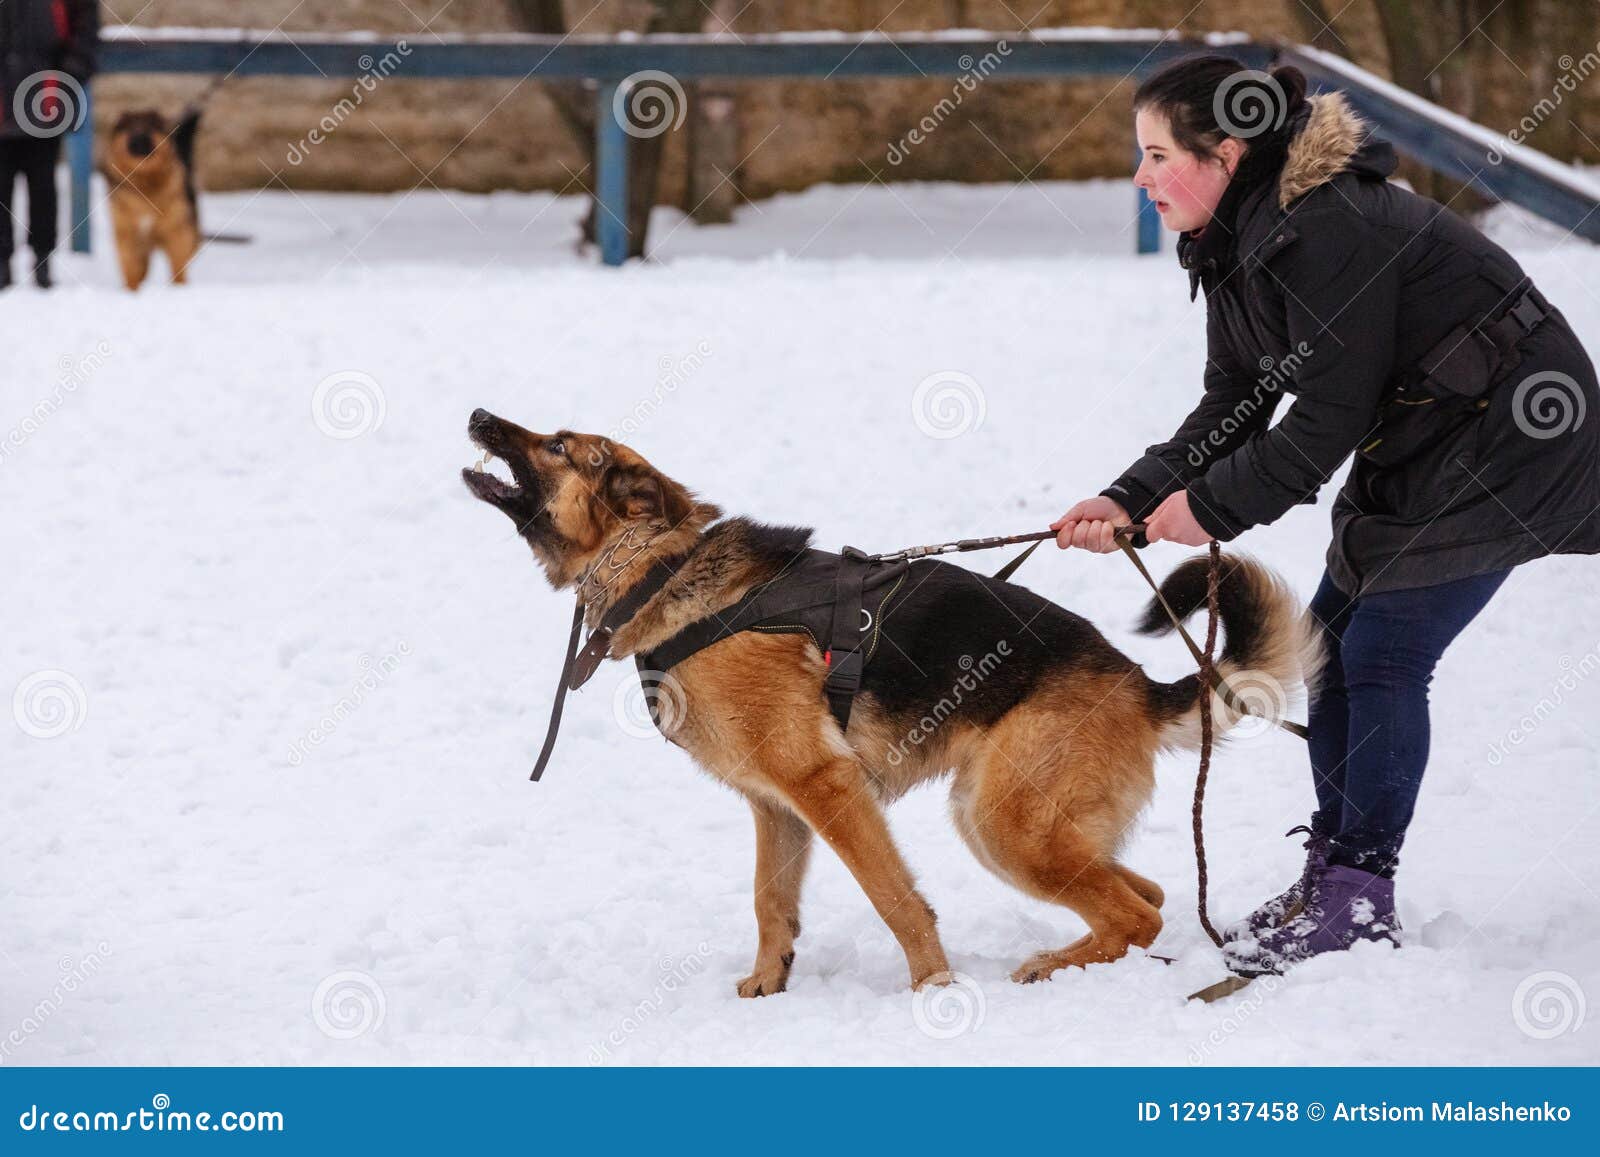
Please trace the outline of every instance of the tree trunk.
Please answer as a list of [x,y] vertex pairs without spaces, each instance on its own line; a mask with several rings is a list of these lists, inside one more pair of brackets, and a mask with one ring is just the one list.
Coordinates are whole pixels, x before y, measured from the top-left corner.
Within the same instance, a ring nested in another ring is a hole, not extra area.
[[[594,165],[594,138],[596,125],[595,90],[593,84],[565,81],[544,81],[544,85],[565,124],[573,134],[588,161],[579,176],[590,195],[590,208],[582,227],[585,242],[594,243],[597,209],[594,197],[597,176]],[[643,257],[650,213],[656,203],[661,156],[665,133],[652,136],[631,136],[628,143],[629,202],[627,211],[628,257]],[[562,0],[507,0],[511,13],[525,32],[560,36],[568,34]],[[644,32],[699,32],[704,9],[699,0],[653,0],[653,10]],[[670,109],[667,115],[675,119],[678,110]]]
[[1324,0],[1298,0],[1289,6],[1304,39],[1310,46],[1328,51],[1347,58],[1351,56],[1350,50],[1333,25],[1333,18],[1329,17]]
[[[1389,55],[1391,76],[1396,84],[1443,107],[1468,115],[1452,101],[1452,94],[1444,79],[1450,60],[1465,49],[1463,23],[1467,0],[1431,0],[1427,3],[1416,3],[1412,0],[1374,0]],[[1464,213],[1487,204],[1481,196],[1465,190],[1461,182],[1420,165],[1410,167],[1409,175],[1415,189]]]
[[[738,163],[739,127],[734,85],[726,80],[699,81],[693,88],[690,112],[688,211],[698,224],[730,223],[739,196],[735,181],[735,169]],[[737,14],[734,0],[714,0],[707,10],[702,29],[712,36],[721,37],[730,33]]]
[[[668,133],[664,132],[651,136],[629,138],[628,257],[644,257],[650,214],[656,203],[662,154]],[[645,32],[650,33],[683,33],[699,31],[705,11],[699,0],[653,0],[654,10]],[[675,117],[677,110],[669,108],[667,115]]]

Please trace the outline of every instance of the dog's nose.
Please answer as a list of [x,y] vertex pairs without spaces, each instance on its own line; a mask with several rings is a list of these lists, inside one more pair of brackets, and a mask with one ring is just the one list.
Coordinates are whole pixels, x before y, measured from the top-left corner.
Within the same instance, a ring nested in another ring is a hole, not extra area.
[[148,156],[153,150],[153,142],[150,135],[142,133],[130,137],[128,145],[129,152],[137,156]]
[[488,411],[482,408],[476,408],[469,417],[469,430],[477,430],[483,428],[493,421],[493,415]]

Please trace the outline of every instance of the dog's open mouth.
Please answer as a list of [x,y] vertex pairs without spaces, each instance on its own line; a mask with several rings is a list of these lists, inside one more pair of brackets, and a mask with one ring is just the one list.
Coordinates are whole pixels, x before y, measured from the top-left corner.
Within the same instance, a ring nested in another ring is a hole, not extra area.
[[505,461],[496,457],[491,450],[483,449],[482,458],[472,466],[463,469],[462,474],[464,480],[477,497],[489,501],[505,501],[519,496],[522,492]]

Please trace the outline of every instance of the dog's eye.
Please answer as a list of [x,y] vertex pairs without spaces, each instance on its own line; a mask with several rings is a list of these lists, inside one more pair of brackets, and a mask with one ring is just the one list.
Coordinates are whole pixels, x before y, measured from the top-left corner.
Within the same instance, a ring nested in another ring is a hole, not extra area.
[[551,439],[546,444],[546,448],[547,452],[555,456],[566,456],[566,449],[564,443],[561,439]]

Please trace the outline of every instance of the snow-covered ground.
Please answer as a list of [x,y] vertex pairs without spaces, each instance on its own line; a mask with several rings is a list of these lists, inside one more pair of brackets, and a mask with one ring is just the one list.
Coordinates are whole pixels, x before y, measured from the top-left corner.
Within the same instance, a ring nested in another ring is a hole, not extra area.
[[[820,847],[804,894],[805,931],[787,995],[743,1002],[733,992],[754,954],[752,826],[744,804],[639,725],[632,664],[611,665],[570,702],[555,761],[540,785],[525,781],[544,726],[571,604],[547,588],[504,519],[472,501],[460,483],[467,412],[480,404],[536,427],[613,432],[727,511],[817,527],[817,545],[893,546],[1041,527],[1173,428],[1200,388],[1203,318],[1171,256],[1134,258],[1126,184],[821,189],[747,208],[736,227],[705,229],[660,215],[658,263],[610,272],[571,252],[577,200],[532,196],[372,198],[275,192],[208,197],[208,226],[256,238],[203,253],[188,290],[119,291],[104,224],[94,258],[60,258],[56,293],[20,288],[0,299],[0,487],[8,551],[0,613],[0,680],[16,720],[0,730],[0,1063],[1487,1063],[1600,1063],[1596,1024],[1581,1024],[1585,994],[1600,995],[1600,679],[1600,560],[1567,556],[1522,567],[1446,658],[1436,677],[1433,761],[1398,883],[1407,948],[1358,950],[1208,1008],[1182,998],[1221,973],[1193,912],[1189,756],[1171,758],[1126,859],[1168,888],[1162,962],[1141,955],[1022,988],[1006,978],[1022,957],[1080,935],[1076,916],[1022,897],[980,868],[947,825],[942,787],[918,790],[891,811],[893,828],[935,908],[960,986],[914,1000],[900,951],[836,858]],[[1229,919],[1289,882],[1303,854],[1282,832],[1305,819],[1311,795],[1303,748],[1282,734],[1244,740],[1218,754],[1208,808],[1214,916]],[[1049,551],[1029,562],[1023,581],[1095,621],[1161,678],[1185,672],[1181,645],[1129,634],[1145,588],[1123,560]],[[1492,226],[1598,349],[1600,251],[1506,212]],[[1309,595],[1320,575],[1332,491],[1241,541]],[[965,407],[917,412],[918,384],[939,373]],[[1189,552],[1163,545],[1148,557],[1163,572]]]

